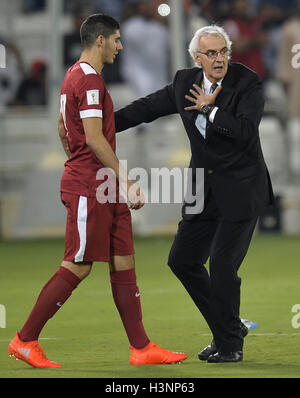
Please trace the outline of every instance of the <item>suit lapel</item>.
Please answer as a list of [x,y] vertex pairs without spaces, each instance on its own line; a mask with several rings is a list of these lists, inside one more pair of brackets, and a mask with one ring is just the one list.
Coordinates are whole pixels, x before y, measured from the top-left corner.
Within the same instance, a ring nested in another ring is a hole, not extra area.
[[234,93],[234,88],[230,87],[227,87],[222,85],[222,89],[220,93],[218,95],[216,99],[215,105],[221,109],[225,109],[229,103]]
[[[200,88],[201,87],[203,79],[203,73],[202,69],[199,69],[199,71],[196,76],[196,77],[191,83],[190,87],[188,87],[188,90],[191,89],[193,84],[197,84]],[[195,124],[196,119],[199,114],[200,113],[196,110],[194,111],[188,111],[187,113],[187,117],[190,119],[191,123]],[[186,100],[186,105],[184,106],[190,106],[193,104],[188,100]],[[187,94],[189,94],[189,91],[187,91]]]
[[233,84],[234,83],[233,81],[231,65],[229,64],[227,73],[222,82],[222,89],[218,95],[216,99],[215,105],[219,107],[221,109],[225,109],[229,103],[235,91]]

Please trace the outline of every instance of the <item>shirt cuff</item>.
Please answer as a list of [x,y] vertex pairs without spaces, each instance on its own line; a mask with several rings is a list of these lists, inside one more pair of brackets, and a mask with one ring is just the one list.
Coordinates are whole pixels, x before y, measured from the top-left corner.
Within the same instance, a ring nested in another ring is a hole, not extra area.
[[216,113],[219,108],[218,107],[214,107],[214,108],[211,112],[209,116],[209,120],[212,124],[214,120],[214,118]]

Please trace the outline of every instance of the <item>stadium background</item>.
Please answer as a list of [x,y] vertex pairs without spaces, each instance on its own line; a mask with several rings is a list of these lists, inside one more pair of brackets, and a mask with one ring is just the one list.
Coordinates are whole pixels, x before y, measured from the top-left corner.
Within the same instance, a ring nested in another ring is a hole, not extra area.
[[[158,17],[157,8],[161,1],[150,1],[152,17],[143,25],[129,16],[136,11],[133,1],[48,1],[2,1],[0,3],[0,37],[3,43],[12,44],[17,52],[7,45],[7,69],[0,69],[1,100],[0,129],[0,169],[1,237],[7,239],[33,237],[63,236],[65,215],[58,193],[59,181],[65,159],[56,131],[59,102],[59,90],[66,68],[79,54],[78,31],[74,30],[75,23],[84,16],[97,10],[110,12],[122,21],[124,50],[113,67],[105,67],[104,75],[117,110],[138,96],[146,94],[169,82],[177,69],[192,65],[186,48],[195,29],[214,20],[220,22],[232,16],[232,2],[204,1],[170,1],[171,11],[168,17]],[[266,99],[265,114],[261,124],[260,131],[263,149],[273,182],[275,194],[280,198],[280,223],[269,214],[264,220],[264,228],[279,230],[285,234],[300,234],[300,190],[299,186],[300,160],[300,136],[299,119],[288,117],[287,100],[279,75],[280,30],[292,12],[286,5],[280,10],[280,1],[248,1],[250,10],[257,3],[273,4],[273,9],[266,14],[271,21],[265,21],[261,28],[269,35],[269,42],[262,50],[262,58],[268,70],[264,80]],[[152,167],[188,167],[189,155],[189,146],[179,118],[176,116],[162,119],[142,129],[135,129],[118,135],[118,158],[128,160],[128,169],[142,167],[148,170]],[[173,232],[176,228],[181,204],[149,204],[140,212],[133,212],[135,232],[141,234]],[[45,86],[46,94],[40,91],[31,93],[23,79],[40,74],[44,61],[46,69],[40,84]],[[201,6],[211,3],[212,18],[201,14]],[[136,57],[132,49],[133,45],[137,48]],[[144,39],[150,33],[154,39]],[[21,95],[18,89],[22,82]],[[22,88],[27,93],[22,95]],[[290,51],[291,60],[294,54]],[[63,50],[66,42],[67,50]]]
[[[148,1],[147,21],[141,18],[141,1],[125,0],[39,0],[0,0],[0,43],[6,48],[6,68],[0,68],[0,221],[1,281],[0,301],[7,309],[7,329],[1,329],[1,348],[6,349],[6,342],[29,310],[42,284],[61,261],[65,223],[65,211],[59,199],[59,184],[65,158],[57,133],[57,118],[59,110],[59,91],[66,67],[80,55],[79,36],[76,24],[92,12],[107,12],[121,21],[121,35],[124,49],[114,65],[104,68],[103,75],[117,109],[139,96],[144,95],[169,82],[177,69],[192,66],[187,50],[188,44],[195,30],[212,22],[224,24],[233,16],[233,0],[190,0]],[[265,112],[260,127],[262,145],[277,199],[276,207],[267,209],[257,226],[252,250],[247,261],[251,266],[244,271],[249,280],[244,296],[246,315],[254,318],[266,333],[268,341],[264,342],[270,351],[265,360],[270,362],[267,375],[282,377],[299,374],[299,364],[294,357],[284,373],[278,363],[272,364],[271,353],[282,345],[288,356],[288,342],[283,337],[299,336],[291,325],[291,308],[298,302],[300,214],[300,115],[290,115],[288,109],[289,100],[281,76],[282,31],[295,11],[295,0],[248,0],[247,10],[253,18],[259,19],[258,32],[267,38],[259,53],[264,66]],[[151,314],[153,304],[170,316],[172,327],[179,327],[174,309],[160,307],[159,295],[165,291],[170,302],[175,303],[182,318],[194,319],[196,313],[182,289],[163,266],[180,216],[181,204],[146,204],[142,210],[132,213],[138,257],[141,267],[138,272],[140,283],[150,295],[144,298],[145,312]],[[128,169],[142,167],[149,171],[153,168],[188,167],[190,152],[184,130],[178,117],[174,116],[117,135],[118,157],[128,161]],[[161,274],[161,285],[145,267],[153,267],[151,256]],[[160,327],[165,320],[149,316],[145,322],[152,328]],[[252,368],[240,376],[258,377],[262,364],[256,368]],[[18,309],[16,295],[22,298],[25,290],[24,309]],[[291,42],[286,51],[289,65],[294,55]],[[183,373],[176,370],[177,377],[198,375],[189,369]],[[9,368],[3,377],[20,377]],[[78,296],[73,307],[66,307],[66,312],[82,304]],[[176,335],[166,340],[168,346],[177,342]],[[158,297],[151,295],[151,284],[155,284]],[[54,324],[46,333],[56,336]],[[235,371],[231,368],[223,377],[232,377]],[[275,294],[283,285],[285,296]],[[154,372],[152,377],[163,377],[171,372],[160,374]],[[58,323],[62,330],[63,316],[58,315]],[[193,337],[197,332],[198,324],[191,327]],[[300,67],[293,76],[300,81]],[[204,374],[208,377],[219,376],[217,372]],[[259,299],[253,301],[253,288],[258,295]],[[268,266],[262,274],[260,264]],[[8,263],[12,273],[4,271]],[[96,290],[96,280],[89,285]],[[203,337],[208,332],[202,324]],[[277,340],[272,333],[278,333],[281,340]],[[114,375],[107,370],[103,377]],[[36,276],[34,280],[29,279],[30,272]],[[120,374],[132,376],[127,370]],[[285,280],[280,279],[285,268]],[[144,377],[141,372],[132,377]],[[253,339],[249,344],[256,349]],[[92,323],[91,335],[96,328]],[[84,291],[90,297],[87,286]],[[178,349],[186,349],[183,343]],[[275,293],[271,298],[266,293]],[[268,322],[264,329],[263,320]],[[58,351],[61,343],[57,340]],[[74,377],[67,373],[65,377]]]

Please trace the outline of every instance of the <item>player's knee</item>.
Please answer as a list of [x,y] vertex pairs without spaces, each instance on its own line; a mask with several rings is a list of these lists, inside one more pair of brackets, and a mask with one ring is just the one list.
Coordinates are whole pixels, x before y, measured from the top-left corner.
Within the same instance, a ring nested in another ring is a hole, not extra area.
[[80,263],[75,263],[71,262],[63,261],[62,266],[68,269],[73,273],[80,279],[82,280],[88,276],[91,271],[92,265],[92,263],[88,263],[84,262]]
[[112,256],[110,261],[109,263],[109,267],[111,272],[119,271],[123,271],[133,269],[135,268],[135,262],[134,255],[126,255],[122,256]]
[[78,271],[79,273],[78,277],[81,279],[84,279],[85,278],[90,274],[92,267],[91,265],[83,265],[85,266],[80,266]]

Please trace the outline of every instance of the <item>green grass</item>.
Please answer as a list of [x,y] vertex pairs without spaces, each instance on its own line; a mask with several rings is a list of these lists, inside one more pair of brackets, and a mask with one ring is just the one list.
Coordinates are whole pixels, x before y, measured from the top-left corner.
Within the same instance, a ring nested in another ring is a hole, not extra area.
[[41,335],[41,342],[49,358],[63,364],[61,369],[34,369],[23,362],[8,358],[7,347],[9,341],[25,322],[40,290],[60,264],[64,246],[62,240],[0,242],[1,263],[0,274],[0,303],[6,307],[6,328],[0,329],[0,378],[7,378],[289,378],[300,378],[300,329],[293,328],[291,322],[293,315],[291,309],[294,304],[300,303],[300,262],[299,237],[267,236],[255,236],[240,272],[242,280],[241,316],[256,321],[259,326],[245,338],[244,361],[236,364],[210,364],[198,360],[196,353],[211,341],[208,328],[184,289],[166,265],[168,251],[172,242],[172,237],[137,238],[135,242],[137,276],[141,294],[145,327],[150,338],[167,348],[188,353],[188,358],[182,365],[168,365],[133,367],[129,365],[129,344],[112,299],[107,264],[95,263],[91,274],[73,293],[71,298],[46,326]]

